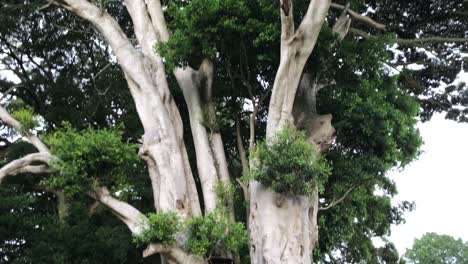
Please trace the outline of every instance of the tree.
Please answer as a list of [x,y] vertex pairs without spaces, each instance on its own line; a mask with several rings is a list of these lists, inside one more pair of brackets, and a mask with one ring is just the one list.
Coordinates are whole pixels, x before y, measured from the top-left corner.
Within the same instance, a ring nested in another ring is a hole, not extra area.
[[455,263],[468,263],[468,243],[464,242],[460,239],[456,239],[447,235],[440,235],[436,233],[426,233],[419,239],[415,239],[413,246],[405,253],[404,258],[408,263],[438,263],[442,264]]
[[[68,53],[61,57],[62,48],[38,48],[22,35],[8,27],[2,30],[3,63],[20,78],[25,90],[17,89],[14,94],[24,101],[0,109],[0,119],[39,150],[9,160],[0,171],[0,180],[11,181],[20,173],[33,180],[33,186],[54,195],[59,222],[65,224],[76,216],[72,206],[93,205],[91,199],[105,206],[127,226],[139,246],[147,246],[142,255],[146,257],[159,253],[168,263],[202,263],[214,255],[238,259],[246,240],[243,226],[232,221],[246,219],[239,212],[232,186],[239,185],[247,202],[248,248],[251,263],[311,263],[314,249],[317,257],[334,261],[332,251],[340,251],[343,259],[349,262],[369,260],[384,250],[375,250],[369,237],[388,235],[390,224],[402,222],[402,212],[413,207],[409,202],[393,209],[389,197],[397,192],[394,185],[384,174],[393,166],[405,166],[417,156],[421,141],[415,127],[419,100],[428,118],[433,111],[457,109],[457,114],[448,115],[463,122],[466,90],[463,85],[449,87],[443,95],[433,93],[433,80],[452,80],[460,61],[453,47],[436,70],[414,76],[405,66],[399,75],[392,75],[386,70],[392,57],[385,45],[395,42],[403,46],[425,44],[428,50],[455,41],[463,50],[466,38],[412,38],[421,31],[397,32],[397,38],[382,33],[387,26],[357,12],[373,7],[389,17],[405,8],[411,11],[414,6],[402,3],[393,8],[385,1],[374,1],[366,5],[357,0],[347,6],[327,1],[221,1],[215,0],[177,1],[141,0],[113,1],[61,0],[50,2],[37,10],[37,1],[27,2],[35,21],[23,27],[32,32],[54,17],[60,21],[72,20],[71,29],[55,28],[50,34],[58,39]],[[76,96],[66,97],[70,110],[62,114],[62,105],[50,115],[46,107],[65,98],[49,91],[70,91],[67,85],[75,88]],[[144,175],[136,158],[137,141],[139,156],[145,163],[151,186],[150,195],[141,191],[145,185],[136,183],[129,175]],[[87,21],[100,33],[85,37],[74,32],[87,26],[70,17],[71,13]],[[96,98],[106,98],[90,117],[89,106],[76,107],[97,93]],[[42,137],[35,131],[39,124],[34,113],[39,113],[47,123]],[[137,205],[152,196],[152,206],[158,213],[143,214],[146,205]],[[414,48],[405,51],[410,63],[421,52]],[[134,130],[124,134],[115,129],[118,122]],[[17,4],[8,1],[2,6],[8,10],[17,10]],[[373,194],[377,186],[386,192],[382,197]],[[127,91],[118,77],[120,69],[126,81]],[[466,3],[453,3],[455,10],[462,9]],[[107,80],[115,82],[107,95]],[[5,135],[5,146],[10,147],[10,136]],[[246,111],[246,102],[250,102],[253,111]],[[77,119],[66,114],[81,112]],[[37,40],[47,44],[49,40],[38,36]],[[109,60],[112,71],[104,71]],[[363,32],[363,27],[379,37]],[[430,94],[426,101],[418,96]],[[453,71],[444,71],[447,63]],[[435,104],[423,104],[430,99]]]

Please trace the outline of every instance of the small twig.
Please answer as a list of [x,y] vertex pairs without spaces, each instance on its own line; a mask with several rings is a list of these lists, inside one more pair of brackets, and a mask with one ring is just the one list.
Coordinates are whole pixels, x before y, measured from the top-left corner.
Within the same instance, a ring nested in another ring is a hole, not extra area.
[[47,4],[42,6],[37,9],[38,12],[39,10],[39,12],[44,10],[48,8],[52,5],[55,4],[55,1],[48,1],[48,2]]
[[109,67],[112,65],[112,62],[110,62],[105,66],[94,76],[93,75],[93,79],[95,79],[101,74]]
[[328,206],[319,208],[319,211],[322,211],[327,210],[331,208],[344,200],[349,193],[356,187],[354,186],[352,187],[347,191],[346,192],[341,198],[337,200],[333,200]]
[[99,201],[94,201],[89,207],[88,211],[88,215],[91,216],[93,216],[97,209],[101,204]]
[[[426,38],[405,39],[395,38],[395,43],[401,46],[418,46],[424,44],[432,44],[455,43],[468,43],[468,38],[456,38],[434,37],[424,37]],[[362,30],[354,28],[350,28],[349,31],[350,32],[354,34],[362,37],[366,39],[373,39],[378,38]]]
[[1,98],[0,99],[0,104],[1,102],[2,101],[4,101],[2,100],[6,98],[6,96],[7,96],[15,89],[19,87],[20,87],[24,86],[21,84],[18,84],[14,85],[8,89],[5,93],[4,92]]

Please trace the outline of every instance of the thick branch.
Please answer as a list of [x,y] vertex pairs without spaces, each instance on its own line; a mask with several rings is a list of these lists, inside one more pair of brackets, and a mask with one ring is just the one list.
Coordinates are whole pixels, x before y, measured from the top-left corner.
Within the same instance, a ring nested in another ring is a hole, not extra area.
[[164,43],[168,41],[169,39],[169,34],[165,20],[160,0],[146,0],[147,5],[148,7],[148,11],[150,15],[152,22],[153,26],[157,32],[159,41]]
[[309,4],[307,12],[303,19],[299,28],[299,30],[304,32],[308,32],[309,38],[315,38],[316,34],[318,38],[318,33],[315,32],[320,32],[321,26],[323,23],[330,7],[331,1],[329,0],[311,0]]
[[143,253],[143,257],[145,258],[158,253],[163,254],[170,260],[174,261],[174,263],[184,263],[191,264],[206,263],[202,258],[198,258],[193,256],[186,253],[181,249],[175,246],[164,245],[157,243],[152,243],[145,249]]
[[97,200],[108,207],[118,218],[126,224],[132,233],[132,234],[136,235],[140,234],[148,220],[142,213],[135,208],[129,204],[121,201],[115,198],[110,194],[109,190],[105,187],[96,188],[94,192],[90,192],[89,196]]
[[134,30],[135,34],[144,54],[149,57],[154,56],[153,45],[157,42],[156,33],[150,18],[148,12],[146,4],[143,0],[125,0],[125,4],[128,11],[131,17],[133,22]]
[[0,183],[6,176],[15,175],[23,172],[27,172],[40,174],[49,172],[46,167],[40,166],[32,166],[31,164],[35,163],[40,162],[48,164],[53,157],[53,156],[48,153],[32,153],[34,154],[29,154],[21,158],[15,160],[2,167],[0,170]]
[[330,4],[330,0],[312,0],[309,5],[307,12],[302,21],[298,29],[285,46],[283,44],[281,54],[286,54],[281,59],[275,78],[269,108],[267,127],[267,137],[269,138],[274,135],[277,131],[281,130],[289,126],[293,123],[292,113],[295,96],[304,67],[315,45],[328,11]]
[[[109,14],[90,2],[85,0],[63,0],[59,2],[61,6],[93,24],[104,37],[112,48],[123,70],[134,80],[138,80],[140,75],[139,73],[144,71],[142,57],[136,50],[119,25]],[[134,63],[136,59],[138,63]]]
[[39,174],[48,174],[54,172],[46,165],[29,165],[22,167],[10,173],[10,175],[14,175],[26,173]]
[[[360,14],[350,9],[346,10],[352,18],[356,21],[362,22],[363,23],[371,27],[376,29],[385,31],[386,30],[386,26],[366,16]],[[346,8],[347,7],[336,3],[331,3],[330,7],[341,10],[345,10]]]

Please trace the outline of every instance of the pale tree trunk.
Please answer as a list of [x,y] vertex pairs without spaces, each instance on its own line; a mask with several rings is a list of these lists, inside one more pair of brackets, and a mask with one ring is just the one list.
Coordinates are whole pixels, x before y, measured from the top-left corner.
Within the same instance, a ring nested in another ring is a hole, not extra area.
[[190,121],[190,125],[195,147],[198,173],[200,178],[204,199],[205,211],[209,212],[215,209],[216,205],[216,195],[214,188],[218,182],[223,182],[228,188],[231,184],[221,136],[218,131],[210,131],[209,124],[210,120],[207,120],[207,116],[215,116],[214,109],[212,105],[212,98],[213,66],[209,60],[204,60],[201,65],[198,72],[189,67],[175,69],[174,74],[183,93],[188,109]]
[[[312,262],[312,252],[318,241],[317,213],[318,209],[318,190],[307,196],[278,194],[256,181],[251,181],[249,185],[250,207],[249,219],[250,251],[252,263],[258,264],[287,263],[295,264],[300,263],[307,264]],[[301,129],[302,125],[295,121],[300,118],[313,123],[304,127],[311,144],[319,144],[323,137],[328,138],[334,134],[334,130],[331,125],[331,115],[318,116],[316,112],[308,112],[301,108],[304,104],[295,104],[296,97],[304,67],[313,49],[331,3],[327,0],[312,0],[305,16],[297,31],[294,27],[292,0],[280,0],[282,29],[281,40],[281,59],[273,87],[267,123],[267,140],[271,138],[278,132],[286,128],[296,128]],[[294,114],[300,112],[307,116],[305,119]],[[306,86],[309,82],[303,81],[301,86]],[[305,102],[306,106],[312,102]]]
[[[117,23],[108,13],[86,0],[63,0],[59,2],[61,6],[90,22],[97,28],[111,47],[124,73],[145,132],[139,154],[147,163],[153,189],[154,203],[157,211],[175,211],[184,218],[202,215],[200,205],[182,134],[183,130],[180,114],[170,93],[166,77],[166,73],[162,58],[154,52],[153,45],[168,41],[169,35],[160,0],[125,0],[124,3],[132,19],[138,46],[132,44]],[[212,211],[216,206],[216,195],[214,187],[220,181],[229,186],[230,180],[220,133],[210,133],[204,125],[204,110],[210,106],[212,93],[213,65],[206,60],[197,71],[189,67],[175,69],[174,74],[188,106],[191,127],[197,158],[198,174],[200,178],[206,212]],[[183,252],[179,249],[170,252],[158,251],[159,247],[151,247],[145,252],[145,256],[156,253],[165,254],[170,262],[187,263],[197,262],[187,254],[182,261],[173,255],[181,256]]]
[[[154,44],[167,41],[169,36],[159,1],[127,0],[125,4],[132,19],[139,46],[139,51],[132,45],[114,19],[105,12],[86,0],[64,0],[62,6],[92,23],[102,34],[112,48],[124,72],[141,121],[145,131],[140,155],[147,161],[152,184],[156,210],[174,210],[187,217],[200,215],[201,212],[192,173],[189,164],[182,133],[182,122],[177,108],[168,87],[164,65],[160,56],[153,52]],[[214,209],[216,202],[214,187],[219,179],[229,185],[229,176],[223,147],[219,134],[209,134],[203,124],[203,109],[211,99],[211,84],[213,76],[213,66],[208,62],[203,64],[197,72],[189,67],[175,70],[174,74],[184,94],[189,110],[190,119],[197,156],[197,166],[202,185],[203,197],[207,211]],[[200,96],[203,90],[205,98]]]

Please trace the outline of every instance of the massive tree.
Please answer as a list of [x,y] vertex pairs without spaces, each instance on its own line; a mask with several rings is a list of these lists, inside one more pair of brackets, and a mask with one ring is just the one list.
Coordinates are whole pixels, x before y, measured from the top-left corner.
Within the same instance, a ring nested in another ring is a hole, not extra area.
[[[0,181],[11,183],[21,174],[32,180],[20,184],[55,198],[58,221],[63,225],[80,215],[93,216],[96,205],[104,205],[129,228],[137,245],[146,247],[143,257],[159,254],[169,263],[203,263],[215,256],[239,260],[244,258],[245,230],[235,220],[247,222],[250,263],[311,263],[313,254],[327,262],[379,261],[369,237],[388,235],[390,223],[402,222],[401,213],[413,207],[408,202],[394,209],[389,198],[396,193],[394,184],[385,177],[385,172],[395,166],[403,167],[416,157],[421,141],[415,127],[417,115],[428,120],[434,111],[447,111],[450,118],[466,121],[466,90],[463,84],[446,86],[445,90],[438,89],[441,80],[451,85],[463,65],[465,7],[463,1],[436,1],[414,4],[396,1],[336,3],[326,0],[296,1],[232,1],[204,0],[182,1],[136,0],[114,1],[62,0],[49,2],[33,1],[21,5],[12,0],[1,4],[4,9],[19,12],[13,22],[5,17],[1,34],[2,62],[22,83],[13,86],[6,78],[0,83],[5,94],[15,95],[14,102],[0,109],[0,119],[13,130],[4,135],[4,149],[13,146],[12,138],[19,134],[36,149],[23,155],[9,155],[0,173]],[[246,204],[243,209],[234,193],[234,186],[241,187]],[[3,240],[4,245],[20,246],[29,239],[15,240],[14,236]],[[54,37],[59,46],[53,47],[53,39],[42,38],[38,32]],[[145,162],[146,173],[142,170],[136,154]],[[146,200],[150,199],[155,214],[148,211]],[[420,71],[412,71],[414,64],[424,66]],[[402,16],[400,25],[393,22],[396,16]],[[124,133],[118,132],[119,123],[126,128]],[[384,195],[375,195],[375,189],[383,190]],[[18,21],[22,26],[16,28],[11,24]],[[457,15],[447,19],[447,11]],[[437,51],[436,59],[427,56]],[[140,179],[146,174],[150,181]]]

